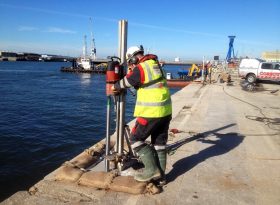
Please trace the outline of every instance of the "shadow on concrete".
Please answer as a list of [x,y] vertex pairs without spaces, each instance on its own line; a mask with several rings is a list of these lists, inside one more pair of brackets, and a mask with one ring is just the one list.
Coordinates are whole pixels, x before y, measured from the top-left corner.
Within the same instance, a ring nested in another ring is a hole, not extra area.
[[[234,132],[223,134],[218,133],[217,130],[225,129],[232,126],[236,124],[230,124],[230,125],[214,130],[205,132],[194,136],[189,138],[188,142],[195,140],[205,143],[213,144],[211,146],[199,152],[199,153],[183,158],[178,161],[174,163],[173,168],[167,175],[167,182],[171,182],[175,180],[179,176],[190,170],[197,165],[202,162],[212,157],[224,154],[228,152],[238,146],[243,140],[244,136]],[[179,146],[181,146],[187,142],[185,142]]]

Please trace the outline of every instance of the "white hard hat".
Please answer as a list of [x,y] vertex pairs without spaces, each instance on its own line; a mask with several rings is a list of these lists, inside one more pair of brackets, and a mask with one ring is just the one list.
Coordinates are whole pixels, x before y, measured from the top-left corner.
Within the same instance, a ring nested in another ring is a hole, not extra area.
[[128,49],[126,53],[126,59],[129,63],[129,61],[132,57],[138,53],[142,52],[143,54],[144,52],[144,50],[142,45],[140,46],[133,46]]

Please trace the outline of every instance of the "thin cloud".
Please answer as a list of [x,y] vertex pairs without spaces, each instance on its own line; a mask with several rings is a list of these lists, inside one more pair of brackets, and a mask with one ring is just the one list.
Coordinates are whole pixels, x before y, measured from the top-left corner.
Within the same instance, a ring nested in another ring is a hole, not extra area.
[[193,31],[181,29],[179,29],[168,27],[159,26],[147,24],[145,24],[139,23],[133,22],[128,23],[133,26],[147,28],[155,29],[160,30],[175,32],[184,33],[194,35],[199,35],[215,37],[221,38],[219,37],[225,37],[222,35],[216,34],[203,32]]
[[[69,16],[83,18],[89,18],[92,16],[77,13],[69,12],[65,12],[50,10],[38,8],[23,6],[19,6],[8,4],[4,4],[0,3],[0,7],[5,7],[17,9],[21,9],[28,10],[36,12],[40,12],[44,13],[53,14]],[[92,19],[98,19],[107,21],[112,22],[118,22],[118,19],[109,18],[101,17],[95,17]]]
[[56,27],[49,27],[45,29],[42,29],[44,30],[35,27],[29,26],[19,26],[18,29],[18,31],[29,31],[27,32],[37,31],[41,32],[54,33],[71,34],[74,34],[78,32],[72,30]]
[[47,28],[44,32],[55,33],[59,33],[70,34],[74,34],[78,32],[75,31],[66,29],[55,27],[51,27]]
[[[220,37],[224,37],[224,35],[222,35],[210,33],[203,32],[193,31],[182,29],[178,29],[169,27],[165,27],[154,25],[145,24],[141,23],[133,22],[129,22],[129,26],[130,25],[138,27],[154,29],[167,31],[183,33],[194,35],[198,35],[215,37],[220,38]],[[22,6],[18,6],[7,4],[1,4],[0,2],[0,6],[5,7],[20,9],[31,10],[31,11],[47,13],[52,14],[62,15],[75,17],[86,18],[91,18],[89,17],[91,16],[87,15],[76,13],[71,12],[71,13],[66,12],[56,11],[38,8]],[[112,22],[118,22],[119,20],[117,19],[101,17],[92,17],[92,19],[97,19]]]
[[63,12],[56,11],[44,9],[37,8],[24,6],[19,6],[8,4],[4,4],[0,3],[0,6],[3,7],[13,8],[18,9],[31,10],[31,11],[47,13],[54,14],[65,15],[69,15],[77,17],[87,17],[87,18],[90,16],[80,14],[76,14]]
[[38,28],[29,26],[19,26],[18,29],[18,31],[34,31],[38,30]]
[[245,45],[262,46],[274,46],[272,44],[264,42],[257,41],[245,40],[241,39],[243,40],[239,40],[239,42]]

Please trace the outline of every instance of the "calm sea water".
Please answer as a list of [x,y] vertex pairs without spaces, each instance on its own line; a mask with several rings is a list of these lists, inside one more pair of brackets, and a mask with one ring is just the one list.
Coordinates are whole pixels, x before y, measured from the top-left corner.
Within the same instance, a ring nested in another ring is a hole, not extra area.
[[[69,66],[69,63],[39,62],[0,62],[0,178],[0,202],[17,191],[27,189],[46,175],[61,165],[64,161],[69,160],[86,149],[105,137],[106,123],[106,106],[105,83],[105,75],[64,73],[59,71],[61,66]],[[135,99],[132,95],[127,94],[126,117],[127,123],[133,119],[132,115]],[[165,66],[166,71],[173,72],[176,76],[176,68],[169,66]],[[179,89],[172,89],[171,93],[175,92]]]

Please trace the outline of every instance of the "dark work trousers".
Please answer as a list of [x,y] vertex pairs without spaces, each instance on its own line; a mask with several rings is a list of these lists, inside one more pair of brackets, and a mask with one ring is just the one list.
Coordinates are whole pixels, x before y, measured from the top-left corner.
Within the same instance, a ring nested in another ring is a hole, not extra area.
[[170,115],[160,118],[148,118],[138,117],[136,120],[135,126],[133,128],[131,132],[131,137],[130,139],[133,149],[140,147],[145,144],[145,140],[151,135],[151,144],[159,146],[166,145],[168,138],[168,131],[170,122],[172,118],[171,115]]

